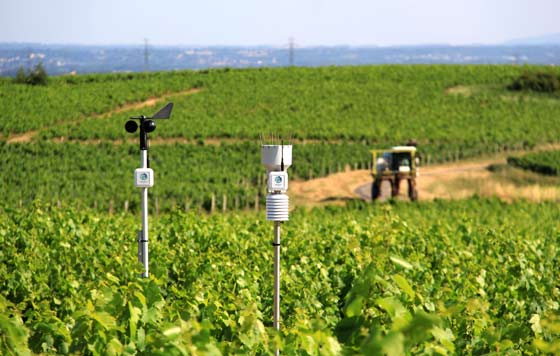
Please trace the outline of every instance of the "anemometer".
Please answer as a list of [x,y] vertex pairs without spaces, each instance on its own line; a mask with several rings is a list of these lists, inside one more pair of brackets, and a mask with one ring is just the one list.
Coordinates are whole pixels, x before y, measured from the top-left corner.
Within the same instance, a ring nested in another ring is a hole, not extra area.
[[138,260],[144,265],[144,272],[141,276],[145,278],[149,276],[148,232],[148,189],[154,186],[154,171],[149,166],[148,151],[149,145],[148,138],[148,134],[154,131],[156,127],[155,119],[169,119],[173,107],[173,103],[169,103],[152,117],[141,116],[137,117],[132,117],[125,123],[125,130],[130,133],[135,133],[139,130],[140,154],[141,159],[140,162],[141,167],[134,170],[134,186],[141,189],[142,229],[138,231],[137,241],[138,243]]

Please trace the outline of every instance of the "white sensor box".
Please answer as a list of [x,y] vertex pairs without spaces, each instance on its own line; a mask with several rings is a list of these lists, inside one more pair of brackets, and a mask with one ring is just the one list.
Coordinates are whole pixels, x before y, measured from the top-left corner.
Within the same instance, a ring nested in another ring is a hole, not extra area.
[[153,187],[154,183],[154,173],[152,169],[150,168],[139,168],[134,170],[134,181],[135,187],[142,188],[148,188]]
[[277,191],[286,192],[288,188],[288,176],[287,172],[281,171],[273,171],[268,174],[268,182],[267,187],[269,192],[273,192]]

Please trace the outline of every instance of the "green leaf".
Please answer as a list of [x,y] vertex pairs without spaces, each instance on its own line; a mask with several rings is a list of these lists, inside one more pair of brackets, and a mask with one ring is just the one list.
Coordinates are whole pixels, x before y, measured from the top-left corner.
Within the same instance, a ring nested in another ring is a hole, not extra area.
[[177,326],[166,329],[166,330],[163,331],[163,335],[167,337],[174,337],[180,334],[182,330],[181,331],[181,327]]
[[529,322],[531,324],[531,328],[535,334],[536,335],[542,334],[541,319],[539,314],[533,314]]
[[109,330],[116,329],[117,327],[116,319],[108,313],[103,311],[101,312],[95,312],[91,314],[91,317],[99,323],[104,329]]
[[139,291],[135,291],[134,293],[134,297],[135,295],[137,301],[139,302],[141,309],[146,309],[147,307],[146,297]]
[[114,283],[115,284],[119,284],[120,282],[120,281],[117,277],[112,274],[108,272],[107,274],[106,272],[106,276],[107,280],[108,280]]
[[390,260],[394,263],[406,269],[413,269],[413,268],[412,264],[411,264],[405,260],[399,257],[394,256],[390,256]]
[[128,303],[129,315],[130,313],[129,320],[129,335],[131,339],[135,337],[136,336],[137,328],[137,324],[140,319],[141,310],[137,307],[133,306],[131,302]]
[[116,338],[112,338],[107,345],[106,351],[108,356],[109,355],[119,355],[123,353],[124,349],[124,348],[120,341]]
[[405,339],[403,334],[399,332],[390,332],[381,340],[380,345],[382,350],[385,355],[390,356],[400,356],[405,355],[404,341]]
[[398,274],[397,274],[392,277],[395,282],[403,292],[405,292],[408,297],[412,302],[415,298],[415,293],[414,291],[406,279],[402,276]]
[[345,313],[347,317],[351,317],[358,316],[361,314],[364,297],[360,296],[356,296],[347,306],[345,310]]
[[26,327],[18,320],[9,317],[0,312],[0,351],[4,354],[12,354],[26,356],[31,354],[31,353],[27,346],[28,332]]
[[139,327],[137,333],[137,339],[136,337],[138,349],[143,352],[146,346],[146,335],[145,331],[143,327]]
[[408,313],[406,309],[396,298],[392,297],[382,298],[376,300],[376,303],[392,317],[390,318],[394,318],[402,315]]

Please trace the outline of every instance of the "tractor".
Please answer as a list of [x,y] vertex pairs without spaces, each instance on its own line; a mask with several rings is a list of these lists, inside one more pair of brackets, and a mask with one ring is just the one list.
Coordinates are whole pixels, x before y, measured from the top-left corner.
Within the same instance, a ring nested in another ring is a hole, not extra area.
[[372,186],[371,193],[372,201],[375,201],[381,194],[381,188],[383,181],[388,181],[391,186],[391,197],[396,197],[399,193],[400,182],[403,180],[408,180],[408,195],[411,201],[417,201],[418,195],[416,180],[420,158],[414,143],[410,143],[406,146],[396,146],[386,150],[372,150],[372,169],[371,173],[374,180]]

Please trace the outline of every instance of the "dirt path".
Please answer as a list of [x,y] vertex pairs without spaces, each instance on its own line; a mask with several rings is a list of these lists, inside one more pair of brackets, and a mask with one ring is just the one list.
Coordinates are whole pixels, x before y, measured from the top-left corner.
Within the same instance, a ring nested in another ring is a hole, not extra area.
[[[506,165],[506,160],[503,156],[491,159],[462,162],[422,167],[418,179],[419,200],[448,199],[462,199],[476,195],[484,197],[496,197],[509,201],[520,199],[524,199],[532,201],[542,201],[547,200],[560,201],[560,186],[552,184],[517,184],[508,176],[532,175],[512,168],[505,173],[492,172],[487,168],[491,165]],[[359,170],[337,173],[326,177],[305,181],[295,181],[290,183],[291,197],[295,205],[315,206],[329,204],[345,204],[346,201],[356,199],[371,200],[371,176],[369,170]],[[406,183],[403,181],[398,199],[407,200],[406,193]],[[550,145],[539,148],[554,149],[559,145]],[[382,188],[387,192],[387,186]]]
[[289,190],[290,198],[296,206],[307,205],[312,206],[326,204],[338,204],[342,205],[347,200],[360,198],[360,196],[356,191],[372,179],[368,170],[357,170],[337,173],[325,177],[304,181],[293,181],[289,183]]
[[[154,106],[159,103],[166,100],[171,97],[196,94],[202,90],[199,88],[192,88],[177,92],[169,92],[156,97],[151,97],[143,101],[128,103],[106,112],[98,114],[94,114],[88,117],[96,119],[106,118],[116,114],[133,110]],[[29,142],[39,133],[40,129],[25,132],[20,134],[16,134],[9,137],[7,141],[8,144]],[[74,120],[61,120],[49,126],[50,127],[79,122],[84,120],[84,118]]]

